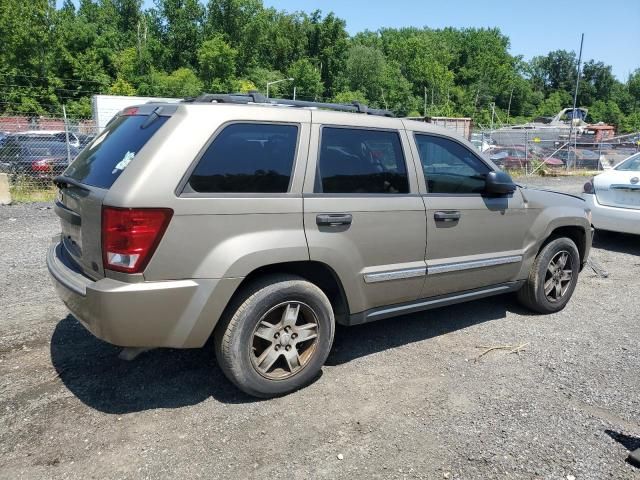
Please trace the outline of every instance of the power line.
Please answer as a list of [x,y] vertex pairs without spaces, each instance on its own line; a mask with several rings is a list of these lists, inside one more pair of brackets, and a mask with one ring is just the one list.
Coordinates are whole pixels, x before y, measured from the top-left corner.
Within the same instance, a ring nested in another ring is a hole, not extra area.
[[[6,87],[22,89],[29,89],[27,90],[49,88],[55,91],[60,91],[69,92],[73,93],[86,95],[87,94],[95,94],[100,93],[94,91],[80,90],[67,89],[59,87],[51,86],[46,87],[34,86],[18,85],[14,84],[0,83],[0,87]],[[38,95],[38,93],[34,91],[34,95]]]
[[32,75],[17,74],[7,73],[0,73],[0,76],[9,77],[34,78],[50,81],[52,78],[60,80],[67,82],[84,83],[101,84],[105,84],[105,82],[94,80],[84,80],[72,79],[54,76],[52,77],[47,77]]

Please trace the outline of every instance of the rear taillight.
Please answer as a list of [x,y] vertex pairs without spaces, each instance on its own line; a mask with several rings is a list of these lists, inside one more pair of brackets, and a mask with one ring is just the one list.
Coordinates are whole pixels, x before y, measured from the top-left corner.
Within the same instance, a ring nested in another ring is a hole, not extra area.
[[47,172],[51,171],[51,167],[50,162],[48,159],[40,159],[32,162],[32,171],[37,172]]
[[583,185],[583,192],[587,194],[593,194],[595,190],[593,182],[593,178],[591,179]]
[[159,243],[168,225],[173,213],[172,209],[156,208],[130,208],[102,207],[102,249],[104,268],[127,273],[139,273],[143,271]]

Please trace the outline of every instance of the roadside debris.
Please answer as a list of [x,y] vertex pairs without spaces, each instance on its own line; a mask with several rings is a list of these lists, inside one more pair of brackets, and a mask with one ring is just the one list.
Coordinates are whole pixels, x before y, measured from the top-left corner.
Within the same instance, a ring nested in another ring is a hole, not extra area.
[[525,347],[529,345],[529,341],[525,343],[522,343],[518,345],[510,345],[488,346],[476,346],[476,348],[480,348],[485,349],[482,353],[475,358],[474,363],[478,362],[480,358],[492,351],[499,350],[508,350],[508,354],[514,353],[519,355],[521,351],[525,351]]
[[592,258],[589,258],[587,262],[587,263],[590,267],[596,274],[598,276],[601,278],[608,278],[609,274],[599,263]]

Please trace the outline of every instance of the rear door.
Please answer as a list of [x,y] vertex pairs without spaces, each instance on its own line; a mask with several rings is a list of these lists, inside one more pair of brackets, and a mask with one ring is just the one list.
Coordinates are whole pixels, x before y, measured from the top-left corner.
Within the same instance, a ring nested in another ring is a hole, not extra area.
[[145,110],[130,109],[123,115],[116,117],[108,126],[72,163],[56,181],[59,188],[59,194],[55,204],[55,210],[61,221],[61,239],[65,253],[90,277],[95,279],[104,277],[101,247],[101,220],[103,199],[111,187],[148,141],[164,124],[169,117],[148,114],[151,112],[147,106]]
[[427,264],[427,276],[422,296],[430,297],[508,282],[515,279],[520,269],[529,221],[523,198],[519,190],[508,196],[487,196],[483,192],[485,182],[484,177],[492,169],[467,146],[449,137],[431,133],[413,132],[414,144],[423,171],[421,180],[426,208],[427,234],[426,258]]
[[337,273],[347,293],[351,314],[379,306],[412,301],[421,293],[425,272],[424,254],[426,235],[424,204],[418,193],[416,176],[406,135],[399,120],[385,120],[383,129],[379,118],[330,112],[314,111],[309,157],[304,187],[304,222],[311,260],[325,262]]

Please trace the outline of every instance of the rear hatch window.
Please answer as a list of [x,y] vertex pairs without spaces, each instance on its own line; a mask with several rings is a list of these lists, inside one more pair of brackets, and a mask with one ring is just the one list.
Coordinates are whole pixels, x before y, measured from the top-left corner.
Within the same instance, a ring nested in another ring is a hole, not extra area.
[[54,208],[61,220],[63,255],[72,261],[86,275],[95,279],[102,278],[104,274],[101,244],[101,213],[103,200],[111,186],[149,140],[169,118],[152,113],[151,115],[124,115],[116,117],[96,139],[80,153],[59,179],[60,194]]
[[65,176],[78,182],[87,185],[105,189],[109,189],[150,138],[162,127],[169,117],[153,115],[128,115],[120,116],[113,120],[95,140],[81,152],[64,173]]

